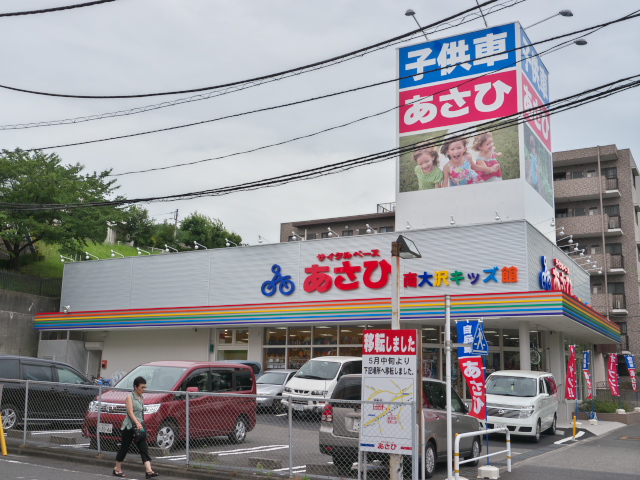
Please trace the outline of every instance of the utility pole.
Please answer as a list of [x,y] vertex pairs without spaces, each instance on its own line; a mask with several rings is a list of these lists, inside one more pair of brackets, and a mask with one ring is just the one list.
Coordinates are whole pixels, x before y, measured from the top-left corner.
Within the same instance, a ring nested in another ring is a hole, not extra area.
[[174,219],[175,223],[174,232],[174,240],[177,236],[178,220],[178,209],[176,209],[176,210],[174,213]]

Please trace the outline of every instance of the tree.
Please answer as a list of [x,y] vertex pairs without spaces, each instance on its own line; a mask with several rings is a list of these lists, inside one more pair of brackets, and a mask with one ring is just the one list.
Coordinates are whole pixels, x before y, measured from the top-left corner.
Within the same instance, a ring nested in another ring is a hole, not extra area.
[[186,244],[192,246],[195,241],[209,248],[221,248],[226,246],[226,238],[240,246],[242,240],[240,236],[227,230],[219,219],[212,219],[196,212],[186,217],[181,223],[180,228],[181,240]]
[[0,156],[0,238],[10,256],[9,268],[18,270],[20,255],[40,241],[59,245],[62,253],[69,254],[77,252],[89,241],[103,242],[107,235],[107,221],[116,222],[122,220],[122,213],[118,208],[111,206],[58,209],[16,209],[17,204],[65,204],[108,201],[110,196],[117,188],[115,181],[106,179],[110,171],[83,175],[83,165],[64,165],[56,153],[46,154],[40,151],[28,152],[18,149],[13,151],[3,150]]
[[154,234],[156,230],[154,221],[150,218],[146,209],[133,205],[123,211],[123,219],[120,225],[120,230],[126,235],[128,240],[133,242],[134,246],[152,246]]

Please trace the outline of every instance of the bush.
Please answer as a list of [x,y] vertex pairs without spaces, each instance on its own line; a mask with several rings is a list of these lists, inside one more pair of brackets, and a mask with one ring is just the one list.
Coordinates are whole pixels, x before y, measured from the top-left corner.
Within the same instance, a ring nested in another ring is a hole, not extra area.
[[620,405],[619,401],[606,400],[596,399],[592,402],[591,400],[585,400],[579,404],[579,411],[586,412],[592,412],[592,404],[593,406],[593,410],[597,413],[616,413],[616,409],[623,408],[626,412],[632,410],[630,406],[626,403],[622,401],[622,408]]

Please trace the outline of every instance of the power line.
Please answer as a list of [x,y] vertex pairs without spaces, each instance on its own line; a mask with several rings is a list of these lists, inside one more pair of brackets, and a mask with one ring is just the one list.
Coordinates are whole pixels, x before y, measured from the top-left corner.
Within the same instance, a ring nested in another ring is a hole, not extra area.
[[[362,56],[373,50],[392,42],[407,38],[417,33],[422,33],[423,29],[417,29],[408,33],[353,51],[331,58],[321,61],[272,74],[229,83],[205,87],[172,91],[129,95],[87,95],[65,94],[36,91],[1,85],[0,88],[26,93],[45,96],[68,98],[87,99],[114,99],[137,98],[182,94],[199,92],[230,87],[246,83],[255,82],[287,75],[316,67],[350,57]],[[488,0],[484,3],[473,7],[426,26],[425,28],[430,28],[477,10],[482,7],[498,2],[498,0]]]
[[[210,99],[255,87],[332,66],[351,60],[358,57],[350,57],[304,71],[296,72],[281,78],[273,78],[258,82],[248,83],[226,88],[220,91],[209,92],[162,103],[104,113],[78,117],[46,121],[31,122],[16,124],[1,125],[0,130],[13,130],[82,123],[104,119],[132,115],[188,103]],[[480,16],[476,11],[459,19],[460,21],[454,24],[450,22],[444,22],[428,30],[427,34],[431,34],[457,27],[475,20]],[[527,0],[501,0],[501,3],[491,6],[486,15],[514,6]],[[422,33],[417,33],[409,37],[393,42],[371,50],[367,54],[382,50],[392,46],[410,41],[414,38],[420,37]]]
[[[73,143],[42,147],[27,148],[25,151],[45,150],[90,144],[170,131],[248,115],[298,105],[366,89],[398,81],[404,78],[409,78],[414,75],[396,78],[359,87],[288,103],[224,116],[197,122],[147,131]],[[488,58],[510,52],[587,32],[589,35],[607,26],[635,18],[640,16],[637,11],[615,20],[536,42],[526,46],[518,47],[502,52],[496,53],[487,57]],[[395,110],[401,106],[396,106],[391,109],[358,119],[336,127],[332,127],[310,135],[299,137],[295,139],[225,156],[193,162],[198,163],[224,158],[242,153],[247,153],[269,147],[279,145],[302,138],[307,138],[314,135],[342,127]],[[176,167],[174,166],[162,167],[111,175],[113,176],[167,169]],[[453,65],[446,66],[429,70],[424,73],[437,72]],[[515,64],[504,67],[498,71],[511,67],[522,60],[518,60]],[[496,72],[488,72],[482,76],[491,74]],[[556,45],[551,50],[560,46]]]
[[116,1],[117,0],[99,0],[85,3],[67,6],[57,7],[46,9],[19,12],[5,13],[0,13],[0,17],[7,17],[29,15],[47,13],[73,9],[94,6],[99,4],[108,3]]
[[207,196],[220,196],[241,191],[247,191],[276,186],[338,173],[362,166],[387,160],[411,151],[418,143],[424,146],[438,146],[445,140],[457,140],[477,135],[485,131],[494,131],[515,126],[542,116],[552,115],[581,106],[636,87],[640,86],[640,74],[624,78],[554,101],[515,113],[511,115],[472,126],[452,134],[441,135],[426,142],[420,141],[401,147],[345,161],[293,173],[237,185],[181,194],[133,199],[122,198],[111,201],[68,204],[18,204],[0,203],[0,208],[8,210],[44,210],[115,206],[156,201],[168,201],[185,200]]

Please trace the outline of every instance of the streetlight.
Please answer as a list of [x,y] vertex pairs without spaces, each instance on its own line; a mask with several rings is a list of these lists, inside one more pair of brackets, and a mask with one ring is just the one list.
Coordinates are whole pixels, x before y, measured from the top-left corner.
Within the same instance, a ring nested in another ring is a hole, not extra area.
[[294,241],[297,241],[299,239],[301,241],[305,240],[304,239],[303,237],[295,232],[291,231],[292,235],[291,239]]
[[61,262],[63,262],[64,264],[65,260],[67,261],[74,262],[74,260],[68,257],[61,255],[60,254]]
[[165,251],[168,253],[170,253],[170,250],[177,252],[179,251],[176,248],[172,247],[167,244],[165,244]]
[[562,10],[557,13],[551,16],[546,18],[526,27],[524,27],[525,30],[539,24],[551,19],[555,17],[555,16],[572,17],[573,13],[569,10]]
[[[265,238],[260,235],[258,235],[258,243],[264,243],[262,242],[272,243],[269,240]],[[295,237],[295,234],[294,235]]]
[[194,240],[195,249],[203,248],[203,249],[207,250],[207,247],[201,244]]
[[[394,284],[392,291],[392,307],[391,330],[400,330],[400,304],[399,300],[400,296],[401,274],[401,259],[406,259],[421,258],[421,254],[413,241],[402,235],[399,235],[396,241],[391,243],[391,255],[396,259],[395,266],[396,272]],[[402,455],[398,454],[391,454],[389,470],[391,479],[393,480],[401,478],[402,466]],[[421,375],[418,375],[418,385],[422,385]],[[450,397],[447,404],[450,405]],[[450,385],[446,388],[450,389]]]
[[341,236],[331,229],[331,227],[327,227],[328,232],[329,231],[328,235],[329,237],[333,237],[335,235],[337,237]]
[[409,9],[405,12],[405,16],[409,16],[413,17],[417,24],[420,29],[421,29],[424,36],[428,43],[429,40],[428,37],[426,33],[419,23],[415,15],[415,11],[411,10],[413,9]]
[[229,240],[230,239],[225,238],[226,246],[226,247],[230,247],[231,245],[232,244],[237,247],[239,246],[238,244],[234,242]]
[[111,250],[111,255],[112,257],[116,257],[116,255],[124,258],[125,256],[122,254],[113,250],[112,248]]
[[90,260],[91,256],[92,257],[96,259],[98,259],[100,258],[95,255],[94,255],[89,252],[85,252],[85,256],[86,260]]
[[141,247],[136,247],[137,249],[138,255],[146,254],[147,255],[151,255],[151,253],[147,251],[140,248]]

